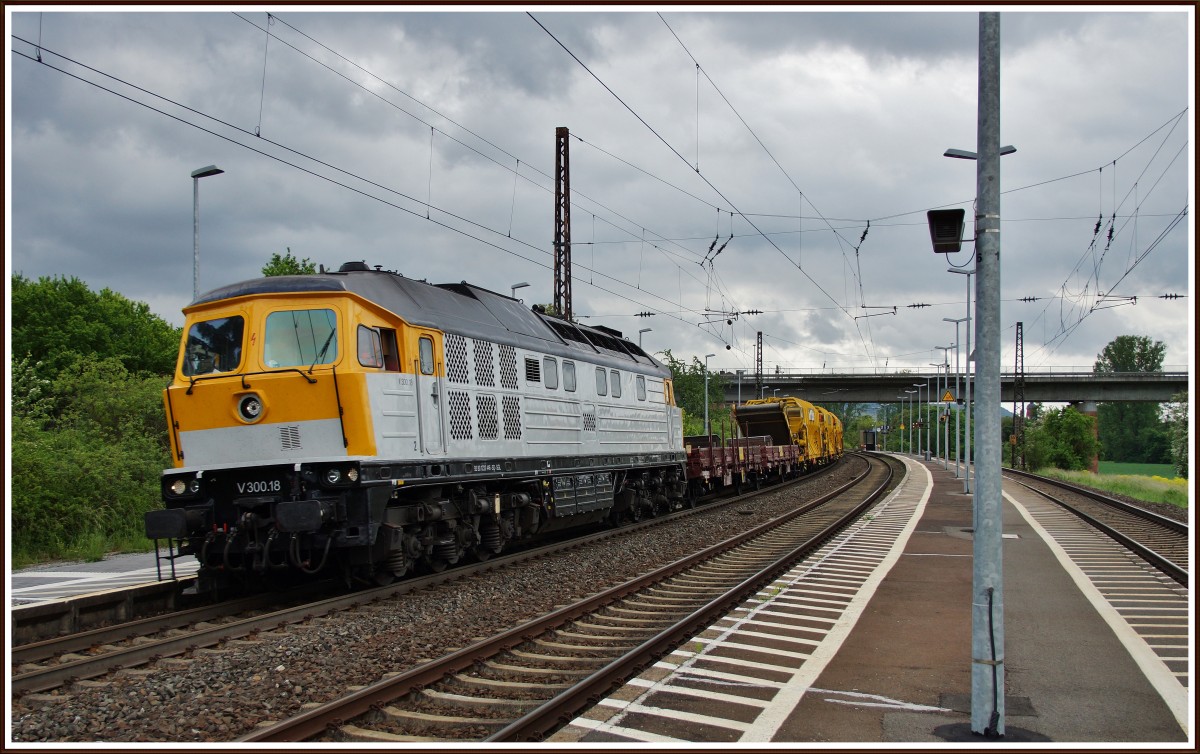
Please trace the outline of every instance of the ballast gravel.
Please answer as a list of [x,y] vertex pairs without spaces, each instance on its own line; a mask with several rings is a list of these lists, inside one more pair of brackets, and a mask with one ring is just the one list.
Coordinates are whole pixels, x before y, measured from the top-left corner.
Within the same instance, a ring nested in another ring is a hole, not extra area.
[[616,585],[761,524],[848,481],[860,465],[844,463],[827,474],[799,486],[657,526],[358,608],[259,634],[251,640],[230,641],[218,649],[199,650],[94,681],[81,681],[47,694],[28,694],[12,700],[12,740],[16,742],[143,742],[176,743],[232,741],[261,725],[299,714],[306,704],[323,703],[549,612],[563,605]]

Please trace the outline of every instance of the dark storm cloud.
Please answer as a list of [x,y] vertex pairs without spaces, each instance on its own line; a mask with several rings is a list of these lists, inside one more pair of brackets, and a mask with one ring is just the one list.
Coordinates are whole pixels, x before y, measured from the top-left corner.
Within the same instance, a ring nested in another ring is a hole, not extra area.
[[[576,309],[631,335],[649,325],[646,347],[687,355],[719,352],[713,367],[751,364],[755,334],[763,330],[771,363],[793,366],[928,363],[932,345],[954,337],[942,318],[963,316],[964,280],[944,272],[949,261],[929,251],[924,209],[954,203],[969,210],[975,182],[972,164],[941,158],[944,148],[975,143],[975,9],[926,12],[663,12],[664,16],[736,108],[735,115],[704,80],[697,100],[695,66],[654,12],[531,12],[671,145],[664,145],[523,12],[387,12],[279,12],[267,40],[265,10],[176,13],[18,12],[11,15],[13,33],[35,40],[41,17],[43,45],[227,122],[223,126],[147,96],[138,99],[221,134],[213,135],[11,55],[11,268],[31,276],[69,274],[147,302],[174,322],[191,295],[192,169],[215,163],[228,172],[201,181],[201,288],[255,276],[272,253],[292,252],[330,267],[360,259],[434,282],[468,280],[500,292],[527,280],[526,302],[550,302],[554,127],[570,126],[573,169]],[[1003,140],[1020,149],[1003,164],[1005,188],[1027,186],[1120,161],[1116,168],[1003,196],[1005,335],[1024,317],[1027,355],[1089,362],[1117,328],[1141,328],[1187,357],[1184,306],[1152,300],[1073,322],[1095,302],[1097,286],[1132,292],[1188,287],[1187,234],[1178,229],[1147,254],[1148,246],[1189,199],[1188,151],[1172,166],[1190,123],[1146,137],[1189,103],[1186,13],[1003,13]],[[1088,251],[1097,213],[1128,223],[1108,250]],[[714,236],[732,232],[738,234],[712,266],[700,264]],[[704,323],[709,311],[763,309],[767,314]],[[784,176],[736,116],[743,116],[789,173]],[[897,306],[896,315],[855,319],[875,306]],[[753,217],[730,220],[730,204]],[[715,189],[696,176],[695,159]]]

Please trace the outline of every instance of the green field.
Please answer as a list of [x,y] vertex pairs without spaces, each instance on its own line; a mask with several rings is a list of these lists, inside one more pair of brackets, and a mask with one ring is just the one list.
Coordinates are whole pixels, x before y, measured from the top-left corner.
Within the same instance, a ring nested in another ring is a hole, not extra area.
[[1100,461],[1099,466],[1099,474],[1126,475],[1151,477],[1156,476],[1169,479],[1178,477],[1172,464],[1148,464],[1122,463],[1106,461]]
[[[1096,474],[1086,471],[1065,471],[1057,469],[1039,469],[1035,473],[1076,484],[1149,502],[1170,504],[1183,508],[1188,508],[1189,481],[1185,479],[1174,477],[1173,467],[1167,465],[1145,464],[1119,464],[1101,462],[1100,467],[1101,473]],[[1137,471],[1131,474],[1130,469]]]

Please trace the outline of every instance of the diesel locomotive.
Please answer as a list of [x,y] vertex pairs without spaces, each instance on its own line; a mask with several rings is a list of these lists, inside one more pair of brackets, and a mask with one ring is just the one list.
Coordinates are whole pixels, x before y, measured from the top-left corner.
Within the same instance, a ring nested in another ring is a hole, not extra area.
[[514,542],[564,528],[639,517],[683,504],[688,493],[681,413],[675,404],[670,370],[614,330],[572,323],[526,307],[513,298],[469,284],[432,284],[355,262],[322,274],[269,277],[233,284],[202,295],[184,309],[186,317],[176,373],[163,394],[174,466],[162,474],[163,509],[145,514],[146,536],[171,543],[170,557],[195,556],[200,562],[198,589],[207,590],[247,575],[332,573],[383,584],[416,569],[438,571],[469,556],[484,560]]

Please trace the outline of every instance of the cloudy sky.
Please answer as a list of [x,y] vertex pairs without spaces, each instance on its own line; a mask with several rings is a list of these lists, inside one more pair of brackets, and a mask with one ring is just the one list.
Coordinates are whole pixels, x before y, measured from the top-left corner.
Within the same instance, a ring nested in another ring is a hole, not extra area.
[[[956,338],[950,319],[965,316],[967,278],[946,269],[972,265],[971,253],[933,254],[924,215],[929,208],[973,206],[975,163],[942,157],[947,148],[975,150],[978,16],[975,8],[780,10],[638,8],[584,12],[499,7],[493,12],[318,12],[289,8],[140,12],[8,6],[6,256],[9,270],[29,277],[72,276],[143,302],[175,325],[192,296],[192,170],[215,163],[225,174],[200,179],[200,290],[257,276],[272,254],[288,251],[331,268],[355,259],[433,282],[468,281],[506,294],[516,282],[527,304],[552,301],[555,127],[570,128],[574,314],[624,332],[685,359],[714,352],[710,369],[753,369],[755,333],[763,332],[766,369],[886,370],[928,368]],[[1015,5],[1001,10],[1001,142],[1018,148],[1002,160],[1002,367],[1013,368],[1016,322],[1024,322],[1025,369],[1087,368],[1116,334],[1146,335],[1167,344],[1167,365],[1191,364],[1194,319],[1192,250],[1194,9],[1188,6],[1046,12]]]

